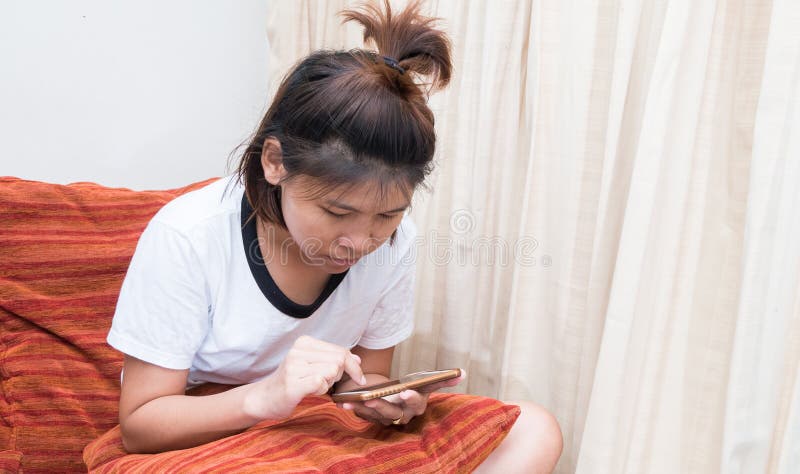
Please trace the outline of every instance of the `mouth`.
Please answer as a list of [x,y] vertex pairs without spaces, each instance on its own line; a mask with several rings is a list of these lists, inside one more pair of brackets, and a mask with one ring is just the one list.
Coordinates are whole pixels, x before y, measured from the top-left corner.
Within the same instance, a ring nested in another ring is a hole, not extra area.
[[339,266],[351,266],[358,262],[358,259],[338,259],[331,256],[327,256],[326,258],[331,262],[336,265]]

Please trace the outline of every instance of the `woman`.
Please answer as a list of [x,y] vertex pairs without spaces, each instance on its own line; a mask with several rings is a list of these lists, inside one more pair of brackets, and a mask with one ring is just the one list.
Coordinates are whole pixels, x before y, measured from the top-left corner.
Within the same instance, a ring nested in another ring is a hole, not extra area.
[[[108,342],[125,354],[119,417],[125,446],[129,452],[157,452],[195,446],[237,433],[261,421],[286,418],[304,397],[388,380],[394,346],[411,334],[413,322],[413,247],[416,229],[405,214],[413,193],[431,170],[435,143],[434,120],[419,80],[433,90],[446,86],[451,76],[450,46],[446,36],[421,15],[416,2],[398,14],[372,6],[343,12],[344,19],[361,23],[378,50],[317,51],[301,61],[284,80],[244,154],[236,174],[176,199],[159,211],[142,235],[122,287]],[[538,406],[522,403],[523,413],[507,438],[482,466],[488,469],[552,470],[560,452],[560,433],[553,417]],[[404,424],[425,412],[429,393],[408,391],[385,399],[339,405],[365,419],[385,425]],[[184,389],[208,381],[239,386],[215,395],[188,397]],[[456,384],[458,380],[433,385],[429,391]]]

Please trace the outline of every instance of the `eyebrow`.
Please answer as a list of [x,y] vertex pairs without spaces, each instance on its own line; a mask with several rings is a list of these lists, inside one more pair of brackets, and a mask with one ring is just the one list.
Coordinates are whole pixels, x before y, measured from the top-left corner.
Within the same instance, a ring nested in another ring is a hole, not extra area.
[[[362,212],[358,209],[343,203],[333,200],[327,200],[326,203],[327,205],[354,212]],[[408,204],[401,207],[394,209],[381,212],[383,213],[393,213],[403,211],[408,208]]]

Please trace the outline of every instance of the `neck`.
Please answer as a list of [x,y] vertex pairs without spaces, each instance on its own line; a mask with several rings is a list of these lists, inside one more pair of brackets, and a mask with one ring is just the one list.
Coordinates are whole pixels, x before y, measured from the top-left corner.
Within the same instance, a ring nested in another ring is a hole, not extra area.
[[268,222],[263,222],[257,218],[258,244],[264,259],[264,266],[277,286],[287,298],[300,304],[307,305],[315,302],[329,281],[331,276],[320,267],[311,265],[303,260],[300,249],[287,230],[275,224]]
[[279,225],[263,220],[257,216],[257,232],[259,244],[265,261],[270,261],[278,264],[282,267],[287,267],[297,269],[306,267],[304,262],[298,245],[293,239],[288,231]]

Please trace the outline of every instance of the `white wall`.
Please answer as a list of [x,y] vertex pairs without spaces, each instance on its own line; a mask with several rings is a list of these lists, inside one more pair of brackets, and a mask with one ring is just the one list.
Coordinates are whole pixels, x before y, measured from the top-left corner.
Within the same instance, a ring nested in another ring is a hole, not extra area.
[[0,4],[0,174],[59,183],[89,181],[138,189],[156,189],[180,186],[201,179],[226,173],[229,153],[253,131],[267,106],[267,73],[266,2],[262,0],[213,1],[209,0],[128,1],[74,0],[3,0]]

